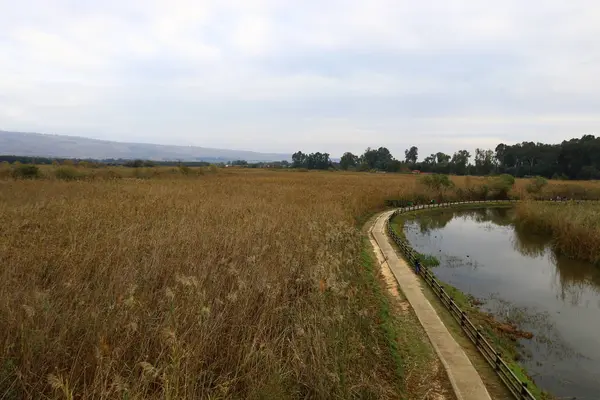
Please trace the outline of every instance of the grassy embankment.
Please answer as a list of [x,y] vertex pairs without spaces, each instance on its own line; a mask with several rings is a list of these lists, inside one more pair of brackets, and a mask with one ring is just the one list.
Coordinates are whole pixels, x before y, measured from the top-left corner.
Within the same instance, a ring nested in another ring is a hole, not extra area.
[[[282,173],[244,170],[194,171],[183,174],[153,174],[154,179],[129,179],[98,178],[64,181],[49,173],[42,179],[15,180],[10,175],[0,182],[0,340],[0,392],[6,399],[35,398],[333,398],[421,398],[424,394],[415,377],[430,379],[427,375],[410,373],[437,358],[413,316],[395,316],[394,305],[379,288],[379,267],[366,257],[364,235],[356,223],[383,206],[384,200],[413,193],[418,185],[413,176],[340,173]],[[411,339],[404,332],[422,332]],[[115,172],[129,175],[129,169]]]
[[591,262],[595,264],[600,264],[600,202],[571,202],[559,204],[547,202],[541,203],[525,202],[516,206],[516,221],[525,228],[534,231],[553,235],[552,245],[557,251],[571,257]]

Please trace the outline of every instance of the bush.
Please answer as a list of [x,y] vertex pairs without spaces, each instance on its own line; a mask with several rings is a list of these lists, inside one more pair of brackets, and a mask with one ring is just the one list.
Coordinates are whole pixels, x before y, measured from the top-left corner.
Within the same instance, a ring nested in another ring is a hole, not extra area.
[[539,176],[537,176],[528,183],[526,187],[526,191],[531,194],[535,194],[540,193],[545,186],[548,185],[548,181],[543,177]]
[[74,180],[83,179],[87,175],[77,170],[76,168],[68,166],[62,166],[55,169],[54,174],[57,179],[70,181]]
[[37,166],[28,164],[17,164],[12,170],[12,177],[16,179],[35,179],[41,177],[41,171]]
[[425,175],[419,178],[419,182],[431,189],[438,191],[454,187],[454,183],[450,179],[448,175],[440,174],[433,174],[431,175]]
[[507,174],[503,174],[492,178],[489,181],[489,190],[487,194],[487,199],[498,200],[505,200],[509,198],[508,194],[511,190],[515,182],[515,178],[511,175]]

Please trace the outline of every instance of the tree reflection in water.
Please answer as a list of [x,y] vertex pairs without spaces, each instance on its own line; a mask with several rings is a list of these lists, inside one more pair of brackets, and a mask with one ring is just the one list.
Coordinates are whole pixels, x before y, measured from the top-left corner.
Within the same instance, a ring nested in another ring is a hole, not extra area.
[[407,221],[415,222],[418,226],[421,234],[428,234],[433,230],[441,229],[447,226],[449,222],[455,218],[461,218],[465,220],[472,219],[480,223],[487,222],[491,222],[497,225],[504,226],[509,226],[512,222],[512,214],[511,209],[504,207],[496,208],[484,208],[472,210],[445,210],[441,209],[433,211],[425,212],[409,218]]
[[512,241],[513,247],[522,254],[529,257],[547,257],[549,261],[555,266],[554,276],[557,292],[557,296],[563,301],[568,302],[572,305],[584,305],[585,300],[583,296],[586,291],[591,291],[596,293],[600,292],[600,269],[588,262],[573,259],[563,254],[559,253],[552,248],[552,239],[551,235],[542,235],[534,233],[525,226],[515,225],[514,230],[515,235]]
[[448,225],[453,219],[458,218],[465,220],[471,219],[479,223],[489,222],[497,226],[512,227],[514,234],[511,240],[513,248],[524,256],[535,258],[547,257],[549,261],[555,266],[554,277],[557,295],[560,299],[573,305],[584,305],[583,294],[587,291],[600,292],[600,268],[589,263],[572,259],[553,250],[551,246],[552,238],[548,235],[542,235],[534,233],[525,226],[514,224],[514,214],[511,208],[495,207],[470,210],[437,210],[420,214],[411,218],[407,221],[413,222],[412,227],[418,227],[420,234],[429,234],[433,231],[442,229]]

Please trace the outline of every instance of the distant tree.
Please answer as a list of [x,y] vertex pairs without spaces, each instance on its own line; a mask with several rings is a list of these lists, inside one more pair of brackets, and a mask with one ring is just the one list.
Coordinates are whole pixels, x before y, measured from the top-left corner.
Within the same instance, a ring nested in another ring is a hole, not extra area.
[[486,175],[490,174],[493,170],[494,166],[494,151],[490,150],[485,150],[477,148],[475,152],[475,168],[476,174],[481,175]]
[[306,168],[307,155],[305,154],[300,151],[298,151],[292,155],[292,168]]
[[394,160],[394,159],[391,153],[386,147],[382,147],[375,149],[367,148],[364,153],[360,158],[360,163],[366,165],[367,169],[388,170],[388,164]]
[[349,152],[345,152],[347,153],[344,153],[340,160],[340,168],[343,170],[347,170],[352,167],[356,167],[359,161],[359,157]]
[[408,164],[416,164],[416,163],[418,159],[418,149],[416,146],[412,146],[410,149],[405,150],[405,159]]
[[431,154],[431,155],[425,158],[423,162],[424,163],[430,166],[434,166],[436,164],[437,160],[436,156],[435,154]]
[[328,169],[331,165],[330,157],[328,153],[323,153],[317,152],[309,154],[306,158],[306,168],[311,169],[322,169],[320,170]]
[[378,159],[378,155],[377,150],[373,149],[369,148],[368,147],[360,158],[360,159],[361,164],[367,165],[367,169],[375,169]]
[[381,147],[377,149],[377,163],[376,168],[380,170],[387,170],[389,165],[394,159],[390,151],[385,147]]
[[451,156],[446,154],[442,152],[438,152],[437,154],[436,152],[436,163],[439,164],[447,164],[450,162],[451,158]]
[[318,169],[324,170],[325,169],[329,169],[332,165],[329,154],[327,153],[322,153],[318,152],[309,154],[308,155],[298,151],[292,155],[292,167],[295,168]]
[[401,161],[393,159],[394,160],[389,161],[386,166],[386,171],[389,172],[400,172],[402,169],[404,165]]
[[450,162],[452,171],[453,172],[459,175],[464,175],[467,173],[467,169],[470,157],[471,157],[470,153],[466,150],[460,150],[454,154]]

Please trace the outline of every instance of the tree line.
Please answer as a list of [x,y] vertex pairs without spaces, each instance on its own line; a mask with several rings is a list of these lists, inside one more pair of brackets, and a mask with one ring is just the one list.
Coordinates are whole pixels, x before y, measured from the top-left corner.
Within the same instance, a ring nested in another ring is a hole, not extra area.
[[360,156],[349,152],[344,153],[339,162],[335,163],[330,160],[328,153],[318,153],[305,154],[299,151],[293,154],[291,168],[321,169],[338,168],[344,170],[368,171],[405,172],[415,170],[443,174],[472,175],[509,174],[517,177],[536,176],[557,179],[600,179],[600,137],[585,135],[580,138],[566,140],[559,144],[546,144],[538,142],[524,142],[512,145],[501,143],[494,149],[476,149],[474,154],[465,149],[448,154],[442,152],[432,153],[419,162],[419,149],[415,145],[405,150],[403,159],[396,159],[386,147],[368,148]]
[[[419,149],[415,146],[406,149],[403,158],[396,159],[386,147],[368,148],[360,156],[349,152],[344,153],[339,162],[332,161],[328,153],[317,152],[308,154],[300,151],[293,154],[291,163],[287,161],[251,163],[241,160],[216,163],[222,166],[227,165],[252,168],[297,168],[322,170],[333,169],[364,171],[409,172],[413,170],[442,174],[473,175],[508,174],[518,177],[535,176],[557,179],[600,179],[600,137],[585,135],[580,138],[566,140],[559,144],[546,144],[538,142],[523,142],[512,145],[500,143],[493,150],[477,148],[473,154],[465,149],[449,154],[441,152],[432,153],[419,161]],[[91,160],[70,159],[72,163],[78,164],[83,162],[94,165],[117,165],[131,167],[166,166],[208,166],[210,162],[202,161],[158,161],[115,159]],[[0,155],[0,162],[32,164],[48,164],[69,162],[69,159],[4,155]]]

